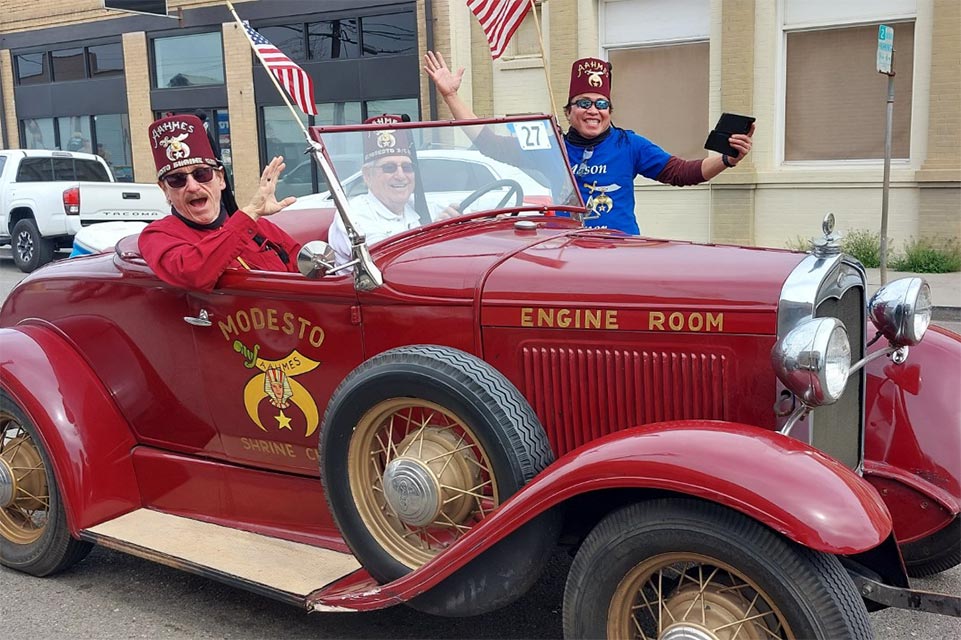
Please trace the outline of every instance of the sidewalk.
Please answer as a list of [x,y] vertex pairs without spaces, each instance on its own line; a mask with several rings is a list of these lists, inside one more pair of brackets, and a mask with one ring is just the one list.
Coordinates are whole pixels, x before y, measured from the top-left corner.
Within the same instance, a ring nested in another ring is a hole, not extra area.
[[[916,276],[924,278],[931,287],[932,302],[934,306],[933,319],[949,321],[961,321],[961,272],[957,272],[942,274],[918,274],[887,270],[887,282],[900,278]],[[869,298],[880,286],[880,269],[876,268],[866,269],[867,281],[867,294]]]

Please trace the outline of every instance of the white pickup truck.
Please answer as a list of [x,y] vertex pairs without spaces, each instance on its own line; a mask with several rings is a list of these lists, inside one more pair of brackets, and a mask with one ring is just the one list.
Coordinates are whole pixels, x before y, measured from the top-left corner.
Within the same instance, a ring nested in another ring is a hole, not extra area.
[[0,150],[0,245],[10,244],[15,263],[21,271],[30,272],[52,260],[56,251],[72,245],[74,235],[83,227],[109,221],[150,221],[169,213],[164,192],[155,184],[117,182],[105,161],[97,155],[75,152],[40,150]]

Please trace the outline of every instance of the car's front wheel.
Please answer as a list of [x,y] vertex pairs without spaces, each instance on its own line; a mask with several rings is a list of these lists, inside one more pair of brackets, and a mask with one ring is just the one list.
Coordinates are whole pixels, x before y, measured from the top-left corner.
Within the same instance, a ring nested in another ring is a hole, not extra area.
[[[320,436],[320,456],[325,493],[347,544],[373,577],[388,583],[420,567],[454,544],[554,459],[541,425],[523,396],[495,369],[475,356],[447,347],[422,345],[398,348],[374,357],[349,374],[330,400]],[[519,529],[411,605],[440,615],[472,615],[500,607],[519,596],[535,581],[556,542],[560,519],[552,511]]]
[[713,640],[829,639],[865,639],[873,637],[865,606],[837,558],[797,546],[745,516],[715,504],[690,500],[661,500],[630,505],[607,516],[590,533],[574,559],[565,591],[563,613],[565,638],[653,639],[658,638],[709,638]]
[[4,566],[38,576],[46,576],[63,570],[84,558],[91,548],[90,544],[72,538],[69,533],[64,507],[56,484],[52,467],[34,426],[25,414],[5,391],[0,391],[0,561]]
[[12,231],[12,253],[15,264],[22,272],[29,273],[52,260],[56,249],[55,243],[42,237],[34,219],[25,218],[18,221]]

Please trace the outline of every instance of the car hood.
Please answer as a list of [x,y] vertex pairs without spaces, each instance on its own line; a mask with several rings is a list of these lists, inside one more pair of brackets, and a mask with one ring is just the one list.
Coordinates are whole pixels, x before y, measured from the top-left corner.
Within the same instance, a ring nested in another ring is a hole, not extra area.
[[805,254],[780,250],[711,245],[628,236],[604,230],[577,229],[560,222],[555,226],[541,222],[535,230],[520,229],[509,223],[492,221],[444,228],[418,243],[416,237],[385,246],[386,253],[396,252],[386,261],[385,282],[396,291],[407,294],[476,300],[479,292],[483,303],[482,323],[488,326],[502,324],[524,326],[523,317],[536,319],[538,308],[617,309],[625,312],[643,312],[674,313],[728,313],[731,320],[738,316],[742,321],[727,324],[732,329],[773,334],[776,324],[776,311],[783,283]]

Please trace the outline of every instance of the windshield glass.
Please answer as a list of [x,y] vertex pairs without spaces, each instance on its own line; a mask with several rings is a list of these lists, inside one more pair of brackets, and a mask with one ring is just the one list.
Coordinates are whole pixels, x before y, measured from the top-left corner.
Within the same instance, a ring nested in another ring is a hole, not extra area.
[[[508,119],[480,124],[457,124],[432,122],[371,125],[360,127],[313,127],[310,134],[324,146],[348,200],[348,212],[353,220],[358,211],[383,206],[402,215],[405,208],[422,224],[442,219],[498,209],[547,210],[557,206],[582,207],[580,196],[573,183],[556,129],[547,116]],[[326,192],[319,195],[332,206],[332,197]]]

